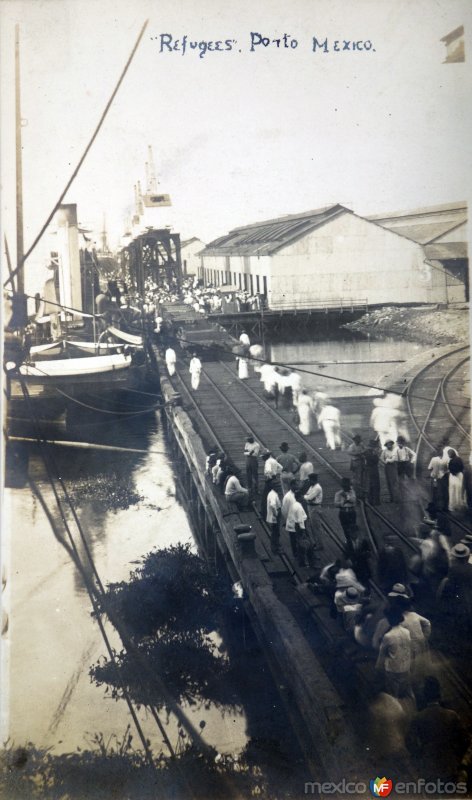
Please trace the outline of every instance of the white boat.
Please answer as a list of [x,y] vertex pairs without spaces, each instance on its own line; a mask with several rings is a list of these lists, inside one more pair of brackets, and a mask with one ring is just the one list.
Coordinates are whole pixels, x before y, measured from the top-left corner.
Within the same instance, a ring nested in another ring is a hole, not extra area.
[[41,361],[40,366],[36,363],[30,364],[22,364],[19,368],[20,375],[25,378],[27,382],[48,382],[48,379],[54,380],[61,379],[75,379],[79,377],[86,377],[112,373],[121,370],[127,370],[132,364],[132,355],[113,354],[111,355],[77,358]]
[[88,354],[94,353],[98,356],[106,354],[111,354],[121,352],[124,346],[124,343],[96,342],[90,341],[70,340],[66,340],[66,345]]
[[36,358],[50,358],[54,356],[58,355],[64,352],[64,343],[61,339],[61,341],[55,341],[50,343],[38,345],[34,345],[30,347],[29,354],[32,361]]

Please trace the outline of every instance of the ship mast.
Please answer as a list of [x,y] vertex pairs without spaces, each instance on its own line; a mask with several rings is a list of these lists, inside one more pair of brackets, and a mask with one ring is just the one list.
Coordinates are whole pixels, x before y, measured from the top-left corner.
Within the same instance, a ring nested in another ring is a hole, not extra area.
[[17,251],[16,255],[17,267],[17,290],[19,294],[24,294],[24,267],[23,263],[24,251],[23,222],[23,203],[22,180],[22,148],[21,125],[21,106],[20,83],[20,58],[19,25],[16,23],[15,30],[15,108],[16,130],[16,233]]

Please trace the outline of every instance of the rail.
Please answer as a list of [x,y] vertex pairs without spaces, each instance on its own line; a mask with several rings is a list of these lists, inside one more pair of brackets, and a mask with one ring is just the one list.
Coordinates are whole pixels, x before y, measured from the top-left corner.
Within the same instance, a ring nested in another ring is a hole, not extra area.
[[[469,432],[460,424],[447,399],[446,388],[447,384],[456,371],[469,360],[469,356],[454,364],[442,377],[438,377],[438,384],[422,426],[413,411],[412,394],[413,386],[426,375],[431,368],[440,362],[447,359],[468,348],[468,346],[462,346],[449,353],[435,359],[427,365],[414,376],[408,385],[405,394],[409,416],[417,432],[415,473],[416,477],[416,467],[418,463],[422,445],[426,445],[433,453],[437,450],[437,443],[432,442],[426,431],[428,425],[431,421],[440,397],[444,408],[454,424],[470,442],[471,437]],[[450,522],[466,533],[470,533],[471,528],[449,512],[447,515]]]
[[[291,433],[294,438],[303,445],[303,449],[308,452],[334,476],[339,482],[343,476],[326,458],[320,454],[294,426],[280,415],[262,398],[248,385],[244,384],[247,391],[255,397],[264,408],[264,410],[274,418]],[[367,501],[363,501],[368,508],[394,533],[400,538],[409,549],[416,551],[418,549],[402,531],[374,506]],[[233,370],[224,362],[219,362],[222,366],[234,376]],[[342,434],[345,439],[349,439],[346,434]]]
[[[368,513],[374,514],[379,518],[412,550],[417,551],[416,545],[374,506],[364,500],[360,505],[360,509],[364,522],[367,534],[372,546],[373,554],[378,555],[379,547]],[[282,417],[262,398],[244,382],[243,387],[251,394],[255,395],[260,406],[272,416],[277,418],[277,422],[287,428],[294,437],[303,442],[304,447],[335,476],[339,477],[340,473],[303,438],[294,427]],[[245,433],[251,432],[264,446],[263,441],[258,433],[239,412],[217,384],[204,370],[202,375],[232,414]],[[472,693],[467,685],[439,651],[435,651],[435,658],[439,665],[451,684],[469,704],[472,699]],[[186,385],[182,377],[178,375],[179,383],[184,389],[184,393],[214,442],[224,451],[225,447],[212,430],[210,424]],[[320,518],[321,527],[339,552],[343,552],[344,546],[341,536],[325,519]],[[281,559],[287,572],[294,580],[296,585],[303,584],[303,579],[287,554],[281,553]],[[385,600],[385,594],[374,579],[370,579],[371,591],[381,599]],[[267,525],[254,505],[253,509],[268,539],[270,539],[270,533]],[[234,371],[224,362],[219,362],[223,368],[234,376]],[[299,598],[307,605],[302,592]],[[350,439],[347,434],[343,434],[343,438]]]
[[368,299],[353,299],[340,298],[336,299],[323,301],[308,301],[285,303],[272,303],[265,311],[265,313],[284,311],[325,311],[327,314],[329,310],[348,311],[361,310],[368,311]]

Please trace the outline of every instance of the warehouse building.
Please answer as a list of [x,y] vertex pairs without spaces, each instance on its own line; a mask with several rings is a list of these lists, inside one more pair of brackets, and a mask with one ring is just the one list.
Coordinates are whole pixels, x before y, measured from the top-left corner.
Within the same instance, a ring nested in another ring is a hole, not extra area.
[[427,263],[443,280],[444,301],[448,303],[464,302],[469,299],[469,280],[467,234],[467,203],[459,202],[378,216],[368,218],[388,230],[393,231],[423,246]]
[[184,277],[187,276],[197,275],[200,264],[200,259],[199,254],[205,246],[205,243],[196,236],[181,242],[181,252],[182,272]]
[[298,309],[395,303],[427,303],[446,302],[446,280],[441,260],[429,263],[422,243],[415,240],[379,221],[362,218],[344,206],[337,204],[315,210],[256,223],[237,228],[208,244],[201,253],[200,278],[216,285],[226,285],[264,295],[271,309]]

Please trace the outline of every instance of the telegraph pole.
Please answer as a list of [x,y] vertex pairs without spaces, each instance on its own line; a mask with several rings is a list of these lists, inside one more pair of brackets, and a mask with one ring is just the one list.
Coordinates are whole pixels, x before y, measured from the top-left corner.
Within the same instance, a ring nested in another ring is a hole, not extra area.
[[23,204],[22,181],[22,156],[21,113],[20,76],[20,56],[19,25],[16,23],[15,30],[15,107],[16,129],[16,237],[17,251],[16,255],[17,267],[17,290],[19,294],[24,294],[24,267],[23,263],[24,251],[23,224]]

